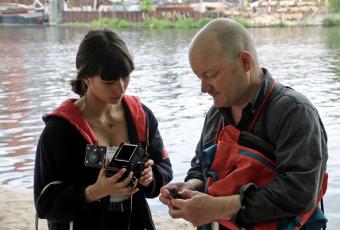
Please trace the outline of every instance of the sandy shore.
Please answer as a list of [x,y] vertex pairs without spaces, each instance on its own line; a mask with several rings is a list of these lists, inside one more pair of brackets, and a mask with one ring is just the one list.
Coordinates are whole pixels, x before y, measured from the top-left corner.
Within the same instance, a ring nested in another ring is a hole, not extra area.
[[[33,196],[31,190],[20,190],[6,189],[0,187],[0,230],[34,230],[35,212],[33,202]],[[190,223],[183,220],[176,220],[156,214],[153,214],[154,220],[157,229],[162,230],[169,230],[167,229],[176,230],[191,230],[196,229]],[[39,230],[47,230],[46,221],[44,220],[39,220]]]

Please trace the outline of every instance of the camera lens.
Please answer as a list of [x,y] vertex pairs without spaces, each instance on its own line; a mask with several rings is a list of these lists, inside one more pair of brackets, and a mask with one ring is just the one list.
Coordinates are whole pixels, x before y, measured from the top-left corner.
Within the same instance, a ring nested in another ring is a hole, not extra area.
[[91,154],[89,154],[89,160],[88,158],[89,162],[97,162],[99,158],[98,153],[96,152],[91,152]]

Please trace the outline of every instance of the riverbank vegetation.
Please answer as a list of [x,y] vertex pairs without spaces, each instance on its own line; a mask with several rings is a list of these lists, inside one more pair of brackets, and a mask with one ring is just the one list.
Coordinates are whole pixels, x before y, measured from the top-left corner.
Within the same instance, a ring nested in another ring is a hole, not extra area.
[[334,18],[325,18],[323,21],[323,25],[326,26],[340,26],[340,19]]
[[140,23],[135,23],[125,20],[120,19],[100,18],[102,19],[95,20],[91,22],[91,27],[98,28],[108,27],[115,28],[132,28],[130,27],[149,28],[159,29],[170,28],[185,29],[196,28],[201,28],[211,20],[210,18],[203,18],[199,20],[187,19],[183,19],[175,21],[163,20],[158,19],[154,18],[150,19],[147,19]]
[[[90,25],[93,28],[132,28],[155,29],[188,29],[201,28],[211,20],[211,18],[203,18],[199,20],[187,19],[181,19],[176,21],[164,20],[159,19],[155,18],[147,19],[142,22],[138,23],[122,19],[103,18],[93,21],[89,24],[79,22],[77,23],[69,23],[65,25],[69,26],[78,27]],[[340,18],[326,17],[322,22],[322,26],[340,26]],[[235,20],[247,28],[252,27],[268,27],[268,25],[260,25],[262,24],[257,25],[251,24],[248,20],[241,18],[235,18]],[[270,27],[283,27],[288,26],[281,22],[274,24],[270,25]],[[336,1],[340,1],[340,0],[333,0]]]
[[[164,29],[169,28],[182,29],[186,29],[201,28],[213,18],[203,18],[198,20],[188,19],[181,19],[176,21],[164,20],[159,19],[155,18],[147,19],[140,23],[136,23],[125,20],[120,19],[102,18],[101,19],[95,20],[91,22],[91,27],[96,28],[101,28],[105,27],[114,28],[130,28],[135,27],[151,29]],[[241,24],[246,27],[251,27],[251,23],[244,19],[240,18],[235,18],[235,20]]]
[[328,5],[330,10],[336,13],[339,13],[340,11],[340,0],[328,0]]
[[[154,18],[145,20],[141,23],[136,23],[125,20],[105,18],[100,18],[102,19],[96,20],[91,22],[91,27],[96,28],[106,28],[104,27],[113,28],[133,28],[158,29],[169,29],[173,28],[178,29],[188,29],[201,28],[213,18],[203,18],[199,20],[187,19],[182,19],[175,21],[163,20]],[[241,18],[235,18],[233,19],[242,25],[247,28],[252,27],[264,27],[269,25],[252,25],[248,20]],[[273,24],[269,27],[283,27],[287,26],[282,22],[278,22],[280,23]]]

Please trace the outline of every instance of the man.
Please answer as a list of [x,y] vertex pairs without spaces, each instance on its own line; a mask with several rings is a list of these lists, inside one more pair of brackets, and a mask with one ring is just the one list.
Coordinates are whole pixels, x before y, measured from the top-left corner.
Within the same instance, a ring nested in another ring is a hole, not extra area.
[[[192,40],[189,51],[189,59],[192,70],[201,81],[201,91],[212,96],[214,104],[207,113],[200,140],[197,146],[196,153],[184,182],[172,183],[161,188],[160,201],[169,206],[169,214],[174,218],[184,218],[197,227],[218,220],[220,229],[237,229],[238,227],[261,226],[265,229],[277,229],[279,224],[294,222],[298,227],[304,224],[316,210],[326,188],[327,178],[325,174],[327,158],[327,136],[317,111],[307,98],[290,88],[275,82],[268,71],[260,66],[253,42],[245,28],[231,19],[215,19],[202,28]],[[216,151],[208,170],[217,175],[206,180],[207,173],[204,168],[204,150],[215,145]],[[176,189],[178,193],[178,199],[173,193]],[[200,192],[204,190],[209,194]]]

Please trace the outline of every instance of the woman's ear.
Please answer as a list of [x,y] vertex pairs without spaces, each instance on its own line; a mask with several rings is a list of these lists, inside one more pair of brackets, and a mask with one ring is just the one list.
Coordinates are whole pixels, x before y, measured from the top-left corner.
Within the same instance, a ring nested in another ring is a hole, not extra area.
[[84,84],[88,87],[90,83],[90,82],[89,78],[83,78],[83,80]]
[[246,51],[242,51],[240,55],[241,61],[244,71],[245,72],[246,72],[250,71],[251,67],[252,57],[250,53]]

